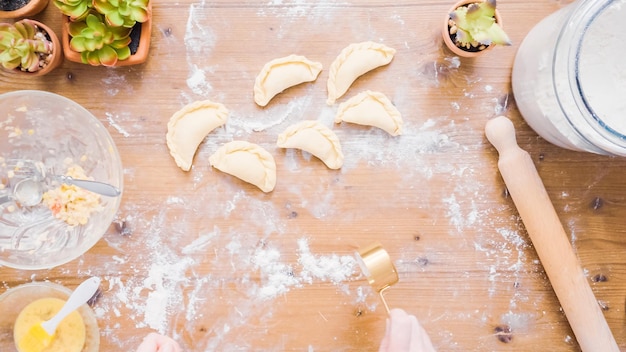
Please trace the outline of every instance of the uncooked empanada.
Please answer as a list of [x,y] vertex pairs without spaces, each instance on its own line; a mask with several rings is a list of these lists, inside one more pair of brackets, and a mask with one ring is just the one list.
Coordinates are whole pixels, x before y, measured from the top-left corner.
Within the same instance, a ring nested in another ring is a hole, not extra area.
[[400,135],[402,132],[403,121],[400,113],[388,98],[384,94],[367,90],[351,98],[344,103],[340,104],[335,119],[336,124],[344,121],[352,123],[377,127],[382,129],[394,136]]
[[261,147],[255,144],[244,141],[232,141],[220,147],[214,154],[209,157],[209,163],[215,168],[256,186],[264,192],[269,192],[274,189],[276,182],[276,165],[274,159],[271,154]]
[[343,96],[352,84],[358,77],[378,67],[389,64],[397,50],[375,42],[363,42],[352,44],[343,49],[339,55],[331,64],[327,86],[328,94],[327,105],[335,104],[336,100]]
[[291,55],[286,57],[275,59],[265,64],[263,68],[256,78],[254,88],[254,100],[260,106],[266,106],[273,97],[288,88],[306,82],[310,82],[316,80],[323,67],[321,63],[312,61],[303,56]]
[[166,138],[168,148],[177,165],[184,171],[189,171],[193,162],[193,158],[199,145],[210,132],[216,128],[225,124],[228,117],[228,111],[224,105],[207,100],[203,101],[198,101],[187,105],[173,115],[168,122]]
[[277,146],[283,148],[295,148],[303,150],[312,154],[324,162],[329,169],[339,169],[343,164],[344,158],[339,140],[336,134],[330,129],[319,122],[314,120],[306,120],[299,123],[289,126],[283,133],[278,136]]

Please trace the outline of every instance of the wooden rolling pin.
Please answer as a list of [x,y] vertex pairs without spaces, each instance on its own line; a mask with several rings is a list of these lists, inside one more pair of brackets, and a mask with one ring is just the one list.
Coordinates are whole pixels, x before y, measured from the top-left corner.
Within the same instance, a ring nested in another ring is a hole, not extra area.
[[498,151],[499,155],[498,167],[510,194],[526,228],[535,249],[579,344],[582,350],[586,352],[596,351],[603,352],[620,351],[607,323],[555,210],[529,154],[517,145],[514,126],[508,118],[500,116],[489,121],[486,125],[486,137]]

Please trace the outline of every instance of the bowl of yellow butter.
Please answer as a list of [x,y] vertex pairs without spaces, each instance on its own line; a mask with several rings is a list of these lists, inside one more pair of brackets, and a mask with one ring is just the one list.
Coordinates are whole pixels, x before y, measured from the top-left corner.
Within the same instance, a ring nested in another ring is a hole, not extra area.
[[[19,352],[18,343],[27,333],[33,325],[38,324],[52,318],[62,307],[73,291],[63,286],[46,282],[35,282],[18,286],[8,290],[0,296],[0,342],[0,351],[7,352]],[[50,345],[46,348],[44,352],[95,352],[99,350],[100,341],[98,324],[93,310],[85,304],[62,320],[57,329]]]

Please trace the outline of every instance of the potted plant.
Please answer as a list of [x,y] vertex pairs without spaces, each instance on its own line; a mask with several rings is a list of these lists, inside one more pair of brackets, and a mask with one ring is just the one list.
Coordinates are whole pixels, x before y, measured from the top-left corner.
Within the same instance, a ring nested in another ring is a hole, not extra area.
[[23,72],[35,76],[45,75],[61,64],[63,57],[61,44],[55,33],[47,26],[37,21],[28,19],[24,19],[13,23],[0,23],[0,65],[5,69],[14,72]]
[[151,33],[151,0],[53,0],[56,7],[60,9],[64,16],[62,31],[63,48],[66,58],[70,61],[98,66],[121,66],[141,64],[147,60],[149,50]]
[[30,17],[36,15],[45,9],[48,4],[48,0],[4,0],[0,2],[0,19],[13,19],[17,18]]
[[445,18],[442,34],[444,42],[449,49],[458,56],[465,57],[473,57],[477,56],[496,45],[511,45],[511,41],[502,28],[502,20],[496,8],[496,0],[461,0],[452,7]]

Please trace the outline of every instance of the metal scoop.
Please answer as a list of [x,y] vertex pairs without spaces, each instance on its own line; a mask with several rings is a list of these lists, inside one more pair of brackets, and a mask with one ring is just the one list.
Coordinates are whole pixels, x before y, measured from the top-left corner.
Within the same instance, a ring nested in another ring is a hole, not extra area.
[[389,308],[386,302],[383,294],[386,290],[399,281],[397,271],[387,252],[383,249],[381,244],[377,243],[373,243],[365,247],[359,249],[356,256],[359,264],[363,273],[367,278],[369,283],[372,287],[379,295],[387,312],[389,313]]
[[24,206],[34,206],[40,203],[44,192],[43,184],[46,179],[50,179],[63,184],[73,185],[104,196],[112,197],[116,197],[121,194],[120,190],[112,185],[103,182],[88,180],[77,179],[64,175],[57,175],[46,173],[41,163],[30,160],[7,159],[9,160],[3,160],[2,166],[10,172],[12,178],[21,179],[13,187],[13,194],[0,196],[0,205],[10,200],[14,200]]
[[13,193],[8,195],[0,196],[0,204],[3,204],[11,200],[14,200],[21,205],[29,207],[34,206],[40,203],[42,199],[43,189],[41,182],[35,179],[31,178],[27,178],[21,180],[16,183],[13,189]]

